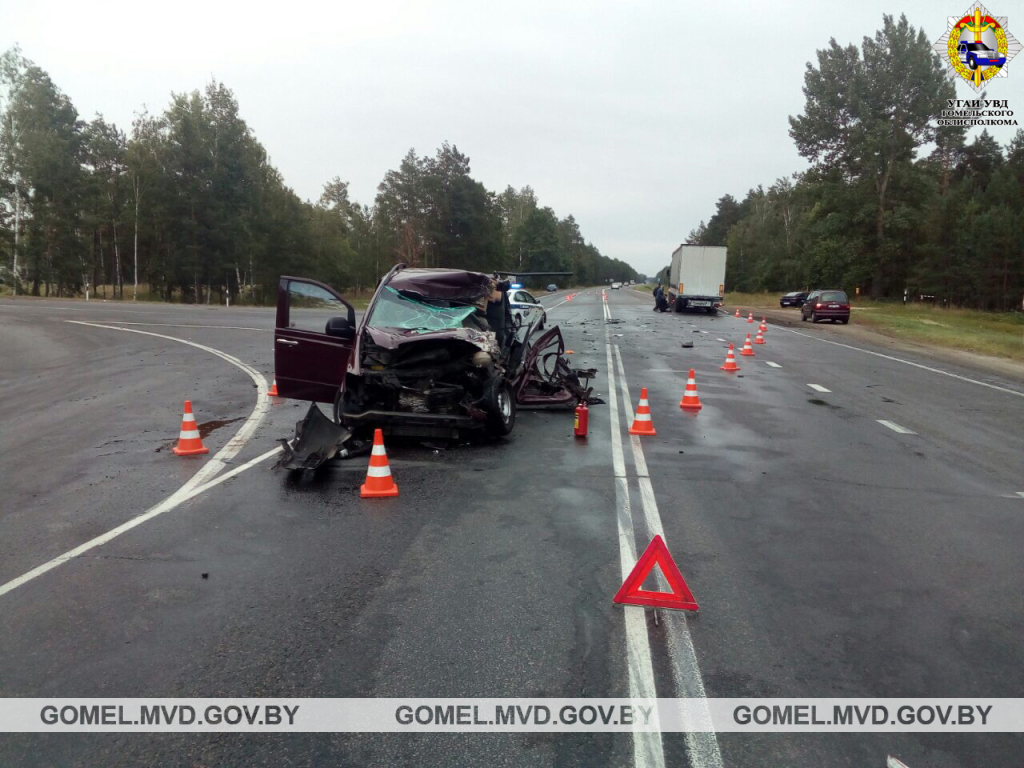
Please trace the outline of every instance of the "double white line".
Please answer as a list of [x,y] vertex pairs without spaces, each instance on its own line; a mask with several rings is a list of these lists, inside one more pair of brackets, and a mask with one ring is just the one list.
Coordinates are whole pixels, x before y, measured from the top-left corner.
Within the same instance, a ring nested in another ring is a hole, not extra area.
[[[613,468],[614,468],[620,562],[623,580],[627,577],[636,563],[637,555],[630,500],[629,483],[622,445],[622,424],[615,390],[621,387],[622,407],[628,424],[634,417],[626,379],[618,347],[609,343],[606,329],[606,345]],[[706,695],[685,615],[676,612],[662,611],[662,624],[671,664],[676,696],[698,699],[703,703]],[[626,629],[627,657],[630,697],[657,698],[645,610],[641,607],[623,606]],[[684,736],[691,768],[722,768],[722,759],[715,734],[710,728],[710,713],[705,706],[693,729]],[[648,537],[665,534],[639,436],[629,436]],[[660,733],[640,732],[633,733],[634,763],[638,768],[662,768],[665,764],[664,751]]]

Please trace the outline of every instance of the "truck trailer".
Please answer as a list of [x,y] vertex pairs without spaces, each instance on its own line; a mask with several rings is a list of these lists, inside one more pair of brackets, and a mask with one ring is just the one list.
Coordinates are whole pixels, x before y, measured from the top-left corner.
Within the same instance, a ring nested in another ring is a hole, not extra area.
[[703,311],[713,315],[723,302],[727,247],[691,245],[682,244],[673,252],[666,289],[669,302],[678,313],[688,310]]

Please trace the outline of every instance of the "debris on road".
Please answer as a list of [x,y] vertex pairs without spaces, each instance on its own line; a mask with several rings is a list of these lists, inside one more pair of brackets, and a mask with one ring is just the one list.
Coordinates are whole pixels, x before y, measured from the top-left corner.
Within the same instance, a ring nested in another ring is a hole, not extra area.
[[292,440],[280,439],[283,451],[282,456],[274,467],[292,470],[310,470],[315,469],[332,458],[349,458],[366,453],[369,449],[369,442],[352,440],[352,433],[347,429],[336,424],[323,414],[315,403],[311,403],[306,415],[296,426],[296,435]]

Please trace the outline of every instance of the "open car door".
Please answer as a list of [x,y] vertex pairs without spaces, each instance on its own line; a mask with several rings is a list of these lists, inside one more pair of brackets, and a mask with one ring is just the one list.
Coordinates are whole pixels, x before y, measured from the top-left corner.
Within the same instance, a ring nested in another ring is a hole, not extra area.
[[279,285],[274,343],[275,375],[279,392],[282,397],[328,403],[333,403],[345,373],[348,360],[353,348],[356,329],[355,312],[353,306],[327,285],[305,278],[281,276]]

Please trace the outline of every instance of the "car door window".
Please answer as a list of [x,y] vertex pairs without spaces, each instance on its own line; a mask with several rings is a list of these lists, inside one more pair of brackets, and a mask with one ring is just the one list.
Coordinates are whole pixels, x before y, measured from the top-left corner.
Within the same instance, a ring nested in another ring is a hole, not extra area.
[[327,322],[331,317],[346,316],[349,308],[336,296],[318,285],[299,281],[291,281],[288,286],[289,300],[289,328],[324,334]]
[[530,300],[530,296],[524,291],[517,291],[514,296],[515,302],[520,303],[534,303]]
[[520,291],[519,295],[523,297],[521,300],[525,302],[530,304],[535,305],[539,303],[532,295],[525,291]]

